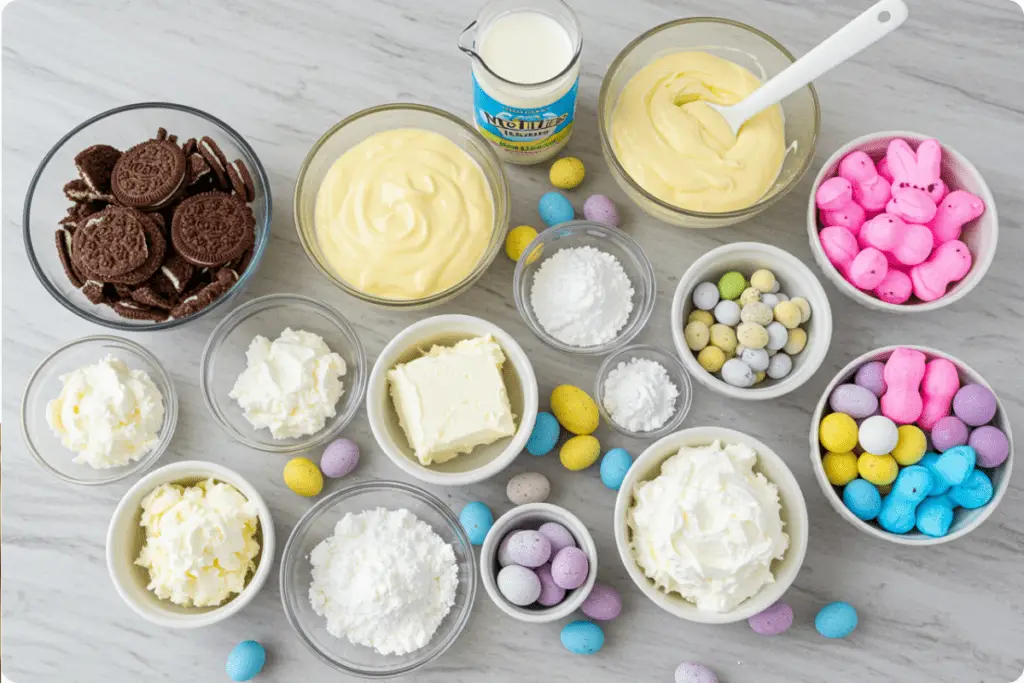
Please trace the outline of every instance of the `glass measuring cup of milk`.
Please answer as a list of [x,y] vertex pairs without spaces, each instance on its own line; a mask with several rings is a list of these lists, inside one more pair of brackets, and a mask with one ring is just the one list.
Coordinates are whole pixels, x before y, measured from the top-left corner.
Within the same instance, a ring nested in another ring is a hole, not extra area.
[[582,37],[577,16],[562,0],[491,0],[459,37],[458,47],[471,57],[474,89],[474,122],[478,129],[493,145],[502,160],[517,164],[534,164],[552,158],[564,147],[572,133],[576,106]]

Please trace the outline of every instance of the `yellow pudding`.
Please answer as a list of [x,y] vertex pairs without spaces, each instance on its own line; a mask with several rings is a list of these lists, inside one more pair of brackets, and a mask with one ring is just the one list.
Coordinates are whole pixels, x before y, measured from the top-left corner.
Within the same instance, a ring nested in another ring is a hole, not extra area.
[[489,244],[494,226],[493,200],[486,177],[477,163],[458,145],[439,133],[409,127],[374,134],[345,152],[329,169],[317,193],[314,217],[315,234],[325,261],[337,276],[356,289],[377,297],[399,300],[420,299],[446,290],[464,280],[481,260]]
[[785,153],[784,125],[780,107],[776,105],[748,120],[735,137],[722,116],[707,106],[707,102],[732,106],[760,87],[760,80],[748,70],[728,60],[703,52],[679,52],[659,58],[638,71],[628,82],[620,95],[614,111],[611,128],[615,155],[628,174],[648,192],[663,201],[684,209],[708,213],[718,213],[746,208],[757,202],[772,186],[781,168]]

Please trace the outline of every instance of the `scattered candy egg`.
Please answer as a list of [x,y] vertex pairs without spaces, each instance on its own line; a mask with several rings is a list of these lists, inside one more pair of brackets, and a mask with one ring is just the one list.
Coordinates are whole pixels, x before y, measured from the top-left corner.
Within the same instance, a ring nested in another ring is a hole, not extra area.
[[738,299],[747,285],[744,275],[737,271],[730,271],[721,276],[718,282],[718,288],[721,298],[731,300]]
[[833,411],[845,413],[856,419],[866,418],[875,414],[878,409],[879,404],[877,396],[868,389],[856,384],[841,384],[834,389],[829,398],[829,406]]
[[563,157],[554,162],[551,167],[549,174],[549,178],[552,185],[562,189],[574,189],[580,185],[583,181],[585,176],[585,167],[582,161],[576,157]]
[[824,416],[819,426],[819,439],[822,446],[828,451],[840,453],[851,451],[857,446],[858,434],[858,427],[853,418],[846,414],[837,412]]
[[873,393],[876,397],[880,398],[886,392],[886,386],[883,373],[884,373],[885,362],[880,361],[872,361],[863,365],[857,370],[854,380],[855,384],[864,387]]
[[570,202],[565,196],[558,192],[553,192],[545,193],[540,199],[538,205],[538,213],[545,224],[550,227],[572,220],[576,214]]
[[341,478],[351,473],[358,464],[360,456],[360,450],[357,444],[350,439],[343,437],[331,442],[326,448],[321,458],[320,468],[325,476],[332,478]]
[[770,357],[765,349],[745,348],[738,354],[740,359],[756,373],[763,372],[767,370],[770,363]]
[[878,486],[890,484],[895,481],[899,473],[899,468],[893,456],[889,454],[876,455],[866,451],[858,457],[858,474],[867,481]]
[[761,349],[766,347],[770,340],[770,336],[765,327],[759,324],[750,322],[742,322],[736,329],[736,337],[739,343],[748,348]]
[[619,227],[620,223],[620,217],[615,204],[611,199],[604,195],[596,194],[591,196],[584,202],[583,209],[584,217],[588,220],[603,224],[609,227]]
[[560,460],[563,466],[572,471],[580,471],[589,467],[595,463],[600,454],[600,444],[596,438],[589,435],[580,435],[571,438],[564,443],[560,451]]
[[563,601],[567,592],[555,584],[552,577],[550,564],[544,564],[535,570],[541,585],[541,591],[536,601],[540,605],[547,607],[555,606]]
[[548,562],[551,558],[551,547],[549,539],[545,535],[533,530],[523,530],[512,534],[508,546],[508,553],[514,564],[531,568],[536,568]]
[[707,346],[699,352],[697,359],[702,368],[710,373],[714,373],[720,371],[724,365],[727,359],[725,352],[716,346]]
[[709,311],[713,310],[721,298],[718,286],[711,282],[704,282],[697,285],[694,290],[691,298],[695,307],[701,310]]
[[972,431],[967,444],[975,450],[977,458],[977,466],[991,468],[1001,465],[1009,457],[1009,442],[1004,432],[993,426],[987,425],[976,428]]
[[931,430],[930,437],[935,450],[943,452],[954,447],[967,444],[969,439],[969,430],[965,423],[953,414],[942,418],[937,421]]
[[774,316],[775,320],[783,325],[787,330],[791,330],[797,327],[801,324],[801,315],[800,308],[791,301],[781,301],[774,308]]
[[803,328],[797,327],[789,332],[789,338],[782,350],[788,355],[792,356],[801,353],[804,349],[806,345],[808,337],[806,332]]
[[567,590],[576,589],[586,582],[589,571],[589,560],[584,552],[576,547],[566,547],[557,552],[551,562],[553,580],[557,585]]
[[496,578],[498,589],[502,596],[512,604],[518,606],[526,606],[536,602],[541,593],[541,581],[535,572],[528,568],[514,564],[505,567],[500,570]]
[[927,437],[923,431],[915,425],[901,425],[898,429],[898,440],[896,446],[892,449],[891,454],[899,465],[903,466],[916,465],[921,459],[927,450]]
[[956,504],[967,509],[976,509],[985,505],[993,498],[994,490],[990,478],[983,471],[974,469],[960,485],[954,486],[948,492],[949,498]]
[[615,448],[608,451],[602,459],[600,466],[600,475],[603,484],[610,489],[615,490],[619,490],[626,475],[632,464],[632,457],[624,448]]
[[691,662],[683,662],[677,666],[674,676],[675,683],[718,683],[717,677],[711,670],[702,664]]
[[740,320],[745,323],[755,323],[761,326],[766,326],[772,322],[773,318],[773,310],[765,304],[759,301],[745,304],[740,310]]
[[710,340],[710,330],[708,325],[701,321],[694,321],[687,324],[684,330],[684,337],[688,347],[693,351],[698,352],[707,346]]
[[741,388],[747,388],[753,386],[755,379],[755,371],[748,365],[738,358],[733,358],[726,361],[721,370],[723,380],[729,385]]
[[858,457],[852,452],[837,453],[827,452],[822,459],[822,466],[829,482],[835,486],[844,486],[858,477]]
[[843,638],[852,633],[858,623],[858,616],[855,608],[846,602],[834,602],[823,607],[815,617],[815,628],[823,636],[827,638]]
[[560,425],[555,416],[547,412],[538,412],[534,426],[525,448],[532,456],[543,456],[550,452],[556,445],[560,434]]
[[739,303],[742,308],[752,303],[761,302],[762,298],[762,292],[753,287],[747,287],[741,294],[739,298]]
[[863,479],[854,479],[844,487],[842,497],[844,504],[855,516],[864,521],[871,521],[879,515],[882,505],[882,497],[878,487]]
[[549,480],[543,474],[535,472],[517,474],[509,480],[506,490],[507,497],[515,505],[542,502],[548,498],[551,488]]
[[710,327],[710,344],[715,347],[720,349],[728,356],[734,355],[737,345],[737,337],[736,332],[733,328],[723,324],[715,324]]
[[563,629],[560,636],[561,643],[566,649],[575,654],[589,655],[600,651],[604,644],[605,637],[601,628],[594,622],[579,620],[567,624]]
[[890,419],[882,415],[874,415],[864,420],[859,427],[858,441],[861,447],[868,453],[879,455],[888,454],[897,446],[899,436],[897,425]]
[[724,299],[718,302],[714,309],[714,316],[717,322],[723,325],[734,326],[740,322],[741,314],[741,309],[738,303],[735,301]]
[[975,427],[985,425],[994,418],[997,408],[997,400],[993,393],[986,387],[980,384],[967,384],[960,388],[953,397],[953,413],[966,424]]
[[583,390],[571,385],[560,385],[553,390],[550,399],[551,411],[563,428],[577,435],[591,434],[599,426],[599,414],[597,405],[591,397]]
[[766,372],[768,377],[774,379],[782,379],[788,375],[792,370],[793,364],[791,357],[784,353],[778,353],[770,358],[769,366]]
[[482,545],[487,534],[493,525],[494,519],[493,514],[489,507],[482,502],[476,501],[465,505],[459,515],[460,522],[473,545]]
[[287,487],[300,496],[309,497],[314,497],[322,491],[324,483],[323,477],[318,466],[306,457],[296,457],[287,462],[283,472],[283,477]]
[[266,659],[266,653],[264,648],[259,642],[252,640],[239,642],[229,653],[226,664],[226,673],[231,680],[237,682],[249,681],[257,676],[263,669]]
[[751,275],[750,282],[751,286],[764,293],[768,293],[772,292],[776,283],[776,277],[770,270],[764,269],[758,269]]
[[567,528],[561,524],[556,522],[547,522],[538,527],[538,532],[548,538],[552,549],[552,556],[556,555],[564,548],[577,546],[574,538]]
[[[531,242],[538,236],[537,230],[531,226],[527,225],[520,225],[511,230],[506,236],[505,245],[505,252],[508,258],[517,263],[523,253]],[[530,255],[528,263],[535,261],[540,255],[540,250],[536,250]]]
[[620,594],[612,586],[601,583],[595,583],[594,587],[581,606],[581,610],[588,618],[600,621],[607,621],[617,618],[622,612],[622,602]]
[[763,611],[750,617],[748,623],[754,632],[760,635],[771,636],[779,635],[785,632],[792,626],[794,617],[792,609],[788,604],[780,601],[775,603]]
[[689,315],[687,321],[688,323],[697,322],[701,322],[709,328],[715,321],[711,312],[698,309],[694,309]]
[[784,348],[788,341],[789,332],[787,328],[779,322],[774,321],[765,327],[769,337],[769,341],[765,347],[768,351],[778,351]]

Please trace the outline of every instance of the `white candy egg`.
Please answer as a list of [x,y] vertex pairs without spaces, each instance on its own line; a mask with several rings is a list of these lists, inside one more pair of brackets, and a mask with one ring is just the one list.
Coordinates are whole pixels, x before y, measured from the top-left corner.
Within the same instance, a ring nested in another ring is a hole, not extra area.
[[866,452],[877,455],[889,454],[896,446],[899,438],[898,427],[890,418],[880,415],[876,415],[867,418],[861,423],[858,433],[858,440],[861,446]]
[[770,363],[770,358],[767,351],[762,349],[745,348],[741,354],[739,354],[739,358],[755,372],[762,372],[767,370]]
[[783,348],[788,341],[789,332],[786,327],[776,320],[767,325],[766,329],[769,336],[769,342],[765,348],[769,351],[777,351]]
[[692,295],[693,304],[699,309],[709,311],[713,309],[719,301],[720,295],[717,285],[711,282],[704,282],[696,286]]
[[717,322],[729,326],[734,326],[738,324],[740,320],[741,312],[740,306],[737,302],[730,300],[721,300],[714,308],[714,316]]
[[751,367],[741,360],[734,358],[727,361],[721,370],[722,378],[728,384],[741,388],[747,388],[753,385],[756,379],[755,374]]
[[496,580],[499,591],[504,598],[514,605],[525,606],[532,604],[537,600],[541,592],[541,581],[535,572],[528,568],[517,565],[509,565],[500,570]]
[[792,359],[786,353],[778,353],[771,357],[767,371],[767,376],[773,379],[781,379],[785,377],[791,372],[793,364]]

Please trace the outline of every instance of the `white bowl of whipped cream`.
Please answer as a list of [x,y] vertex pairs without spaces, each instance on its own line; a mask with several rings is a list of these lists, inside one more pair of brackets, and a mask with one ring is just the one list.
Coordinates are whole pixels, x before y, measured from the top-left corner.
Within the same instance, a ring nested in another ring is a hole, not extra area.
[[108,571],[117,593],[136,614],[159,626],[177,629],[195,628],[215,624],[239,612],[257,595],[271,572],[275,549],[274,528],[270,510],[254,487],[236,472],[210,462],[185,461],[163,466],[139,480],[123,497],[114,512],[107,532],[106,553]]
[[804,559],[808,538],[808,513],[799,485],[782,458],[760,441],[738,431],[717,427],[697,427],[676,432],[655,442],[637,458],[623,482],[616,501],[614,528],[618,552],[632,580],[657,606],[681,618],[698,623],[721,624],[742,621],[766,609],[780,599],[796,578]]

